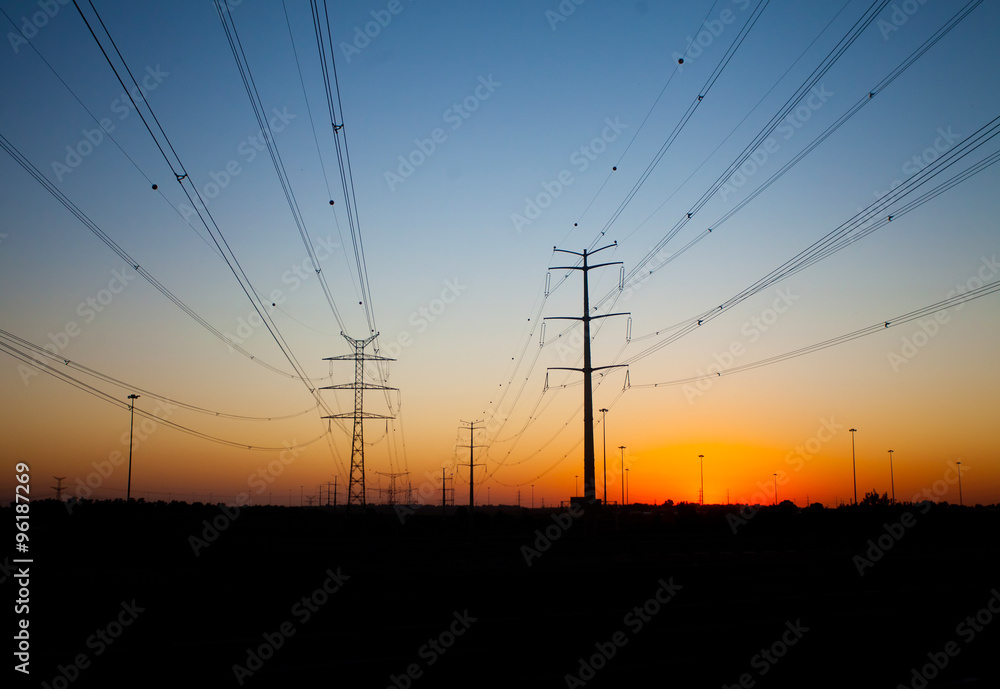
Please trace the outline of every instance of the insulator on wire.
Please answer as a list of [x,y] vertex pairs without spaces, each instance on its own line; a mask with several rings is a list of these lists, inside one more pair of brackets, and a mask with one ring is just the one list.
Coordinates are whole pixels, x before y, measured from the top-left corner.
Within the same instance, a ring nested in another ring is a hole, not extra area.
[[627,320],[626,335],[626,342],[631,342],[632,324],[632,318],[630,315]]
[[550,293],[550,289],[551,273],[547,272],[545,280],[545,287],[544,292],[546,299]]
[[547,390],[549,387],[549,374],[550,373],[546,372],[545,382],[544,385],[543,392]]
[[546,324],[544,320],[541,325],[539,341],[539,347],[543,347],[545,343],[545,326]]
[[622,291],[624,288],[625,277],[625,273],[624,264],[620,268],[619,291]]

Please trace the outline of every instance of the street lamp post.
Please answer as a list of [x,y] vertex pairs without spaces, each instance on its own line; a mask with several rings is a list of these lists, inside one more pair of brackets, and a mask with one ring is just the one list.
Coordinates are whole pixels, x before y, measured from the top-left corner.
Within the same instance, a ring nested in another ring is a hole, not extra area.
[[703,469],[703,459],[704,455],[699,454],[700,466],[700,476],[701,478],[699,496],[699,504],[704,505],[704,492]]
[[626,504],[628,504],[628,474],[629,470],[627,467],[625,470],[625,488]]
[[848,430],[852,435],[852,461],[854,485],[854,504],[857,505],[857,494],[856,471],[855,435],[857,428],[852,428]]
[[957,461],[958,471],[958,480],[959,486],[960,502],[960,506],[963,506],[962,488],[961,479],[961,461]]
[[604,459],[603,464],[603,505],[607,504],[606,462],[607,458],[606,451],[606,414],[608,411],[607,407],[599,410],[602,414],[603,450],[603,455]]
[[890,467],[891,493],[892,491],[892,504],[895,504],[894,481],[893,469],[892,462],[892,458],[894,450],[888,450]]
[[132,443],[134,423],[134,406],[135,400],[141,396],[137,394],[131,394],[127,397],[130,401],[130,439],[129,460],[129,464],[127,486],[127,502],[130,501],[131,467],[132,469]]
[[624,465],[624,451],[626,448],[626,446],[619,446],[621,453],[622,477],[622,505],[625,506],[625,477],[626,477]]

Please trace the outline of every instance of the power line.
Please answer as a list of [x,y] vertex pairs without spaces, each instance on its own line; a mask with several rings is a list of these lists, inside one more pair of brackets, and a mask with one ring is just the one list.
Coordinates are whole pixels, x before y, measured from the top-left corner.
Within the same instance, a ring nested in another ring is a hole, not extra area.
[[635,384],[630,387],[636,388],[655,388],[689,384],[730,375],[782,362],[819,351],[893,328],[956,306],[1000,291],[1000,282],[994,282],[955,296],[845,334],[764,359],[738,366],[713,374],[701,375],[687,378],[655,383]]

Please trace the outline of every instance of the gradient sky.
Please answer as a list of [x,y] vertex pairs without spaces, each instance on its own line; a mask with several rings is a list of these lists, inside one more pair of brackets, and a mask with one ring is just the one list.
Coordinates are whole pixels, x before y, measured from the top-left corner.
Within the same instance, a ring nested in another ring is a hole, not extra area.
[[[477,502],[521,502],[566,500],[583,480],[580,375],[554,370],[545,392],[546,366],[580,366],[579,327],[550,321],[541,351],[536,317],[579,315],[582,282],[576,273],[542,302],[548,266],[566,264],[552,246],[580,251],[593,241],[655,155],[754,9],[751,2],[401,2],[330,3],[338,73],[381,354],[395,357],[388,384],[399,388],[399,418],[366,425],[369,500],[389,483],[374,472],[406,471],[420,501],[439,501],[440,469],[468,459],[460,420],[492,422],[476,439],[488,476],[477,488]],[[631,501],[698,500],[700,454],[705,455],[705,502],[769,502],[776,471],[779,499],[833,503],[852,498],[851,427],[856,428],[858,493],[890,491],[888,449],[894,449],[895,497],[958,501],[954,462],[962,461],[965,504],[1000,502],[1000,464],[996,447],[999,321],[995,294],[954,309],[930,338],[914,322],[821,352],[702,384],[624,389],[625,372],[612,370],[595,390],[595,408],[607,407],[608,498],[620,499],[620,446],[626,446]],[[791,171],[709,237],[618,299],[614,308],[632,317],[607,319],[594,340],[594,366],[629,357],[658,339],[637,339],[711,309],[790,258],[999,114],[1000,6],[988,1]],[[214,411],[259,417],[309,412],[289,420],[244,421],[160,408],[173,422],[242,444],[274,447],[317,438],[328,428],[305,386],[232,352],[139,277],[99,309],[85,306],[128,267],[7,155],[0,156],[2,329],[135,386]],[[148,271],[215,327],[234,335],[253,308],[224,262],[176,210],[182,193],[137,115],[122,107],[122,90],[72,3],[42,20],[38,3],[0,0],[0,6],[96,117],[110,119],[116,139],[142,173],[107,139],[59,172],[96,123],[3,17],[1,133]],[[149,76],[147,98],[195,184],[226,183],[208,206],[259,293],[283,292],[274,320],[304,368],[324,385],[352,380],[352,364],[321,359],[349,353],[314,275],[294,276],[307,257],[269,159],[250,145],[259,132],[215,8],[209,1],[153,4],[100,1],[94,3],[133,71]],[[998,278],[998,170],[993,166],[881,230],[755,296],[695,332],[630,366],[631,386],[673,381],[761,359],[868,326]],[[619,242],[599,257],[633,267],[689,209],[870,5],[773,0],[684,129],[600,243]],[[367,334],[307,2],[286,3],[309,104],[305,100],[280,3],[233,2],[233,16],[266,109],[286,114],[275,138],[312,238],[331,247],[322,267],[352,336]],[[31,463],[35,498],[51,495],[52,476],[66,476],[72,494],[91,475],[94,497],[123,497],[128,473],[122,466],[95,480],[96,469],[127,449],[128,412],[43,374],[28,377],[12,357],[0,358],[0,416],[6,457]],[[230,448],[147,422],[134,447],[133,492],[140,496],[231,500],[239,491],[286,504],[338,475],[343,501],[351,436],[340,426],[283,465],[277,452]],[[663,251],[678,251],[826,128],[953,15],[963,2],[890,5],[822,79],[826,99],[774,135],[777,146],[746,184],[715,196]],[[258,327],[242,345],[269,365],[291,370],[270,335]],[[518,228],[515,216],[563,175],[560,191],[539,216]],[[618,268],[591,271],[594,301],[618,285]],[[411,169],[399,165],[437,131],[433,151]],[[351,393],[326,391],[333,408],[349,410]],[[73,374],[124,401],[130,391]],[[597,424],[598,494],[602,491],[603,428]],[[458,502],[468,495],[468,470],[456,469]],[[676,62],[700,30],[705,47]],[[328,192],[309,117],[310,107],[330,188]],[[373,394],[368,410],[386,413],[385,400]],[[994,139],[965,163],[997,151]],[[0,489],[12,496],[13,476],[3,476]],[[136,407],[153,411],[156,401],[143,396]]]

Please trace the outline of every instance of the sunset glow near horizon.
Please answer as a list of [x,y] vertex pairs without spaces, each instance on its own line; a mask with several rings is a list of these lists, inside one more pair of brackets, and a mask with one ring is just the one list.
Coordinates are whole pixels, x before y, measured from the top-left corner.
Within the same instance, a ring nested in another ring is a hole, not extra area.
[[[400,390],[384,394],[369,390],[365,410],[398,418],[365,422],[368,501],[384,502],[391,472],[416,502],[440,504],[442,467],[454,477],[455,504],[468,499],[469,434],[459,422],[476,420],[476,503],[554,505],[584,491],[581,374],[549,367],[582,367],[581,325],[542,317],[580,316],[581,272],[548,270],[570,264],[566,253],[618,243],[594,256],[594,262],[620,262],[631,272],[649,252],[655,254],[620,294],[617,265],[590,272],[591,304],[595,314],[630,313],[593,322],[593,366],[624,363],[741,292],[894,189],[915,178],[1000,115],[1000,6],[985,2],[750,204],[721,224],[715,223],[818,137],[961,9],[964,3],[889,4],[741,166],[664,247],[657,247],[851,28],[871,3],[769,3],[706,95],[700,92],[758,5],[750,0],[688,3],[470,3],[437,7],[408,1],[347,2],[330,9],[335,58],[380,354],[395,359],[381,383]],[[35,2],[2,2],[0,134],[147,271],[208,323],[254,356],[252,361],[211,334],[117,256],[6,153],[1,156],[0,285],[5,296],[0,329],[126,384],[97,379],[66,363],[46,361],[120,401],[116,406],[7,355],[0,359],[1,421],[7,457],[30,463],[34,499],[54,496],[52,476],[64,477],[67,494],[102,499],[125,497],[130,428],[127,396],[135,391],[132,497],[297,505],[336,479],[344,504],[351,454],[351,421],[327,422],[308,388],[353,382],[353,362],[323,360],[348,354],[267,154],[214,4],[94,3],[196,187],[295,357],[312,380],[300,381],[190,209],[174,177],[72,3],[46,15]],[[903,314],[1000,280],[1000,168],[991,166],[807,268],[765,288],[674,342],[594,379],[597,496],[621,501],[622,467],[627,467],[630,503],[697,502],[704,468],[704,503],[774,501],[831,505],[893,491],[897,500],[1000,503],[1000,459],[996,444],[1000,297],[994,294],[895,326]],[[230,10],[306,226],[349,336],[369,335],[308,3],[230,3]],[[1000,137],[989,141],[886,210],[892,216],[901,206],[1000,149]],[[744,372],[737,368],[885,322],[881,332]],[[352,391],[325,390],[320,393],[336,414],[353,410]],[[633,196],[634,187],[674,131],[679,133]],[[150,420],[147,413],[235,446],[195,436]],[[11,471],[0,482],[5,499],[13,499]],[[156,399],[143,391],[198,407],[201,412]]]

